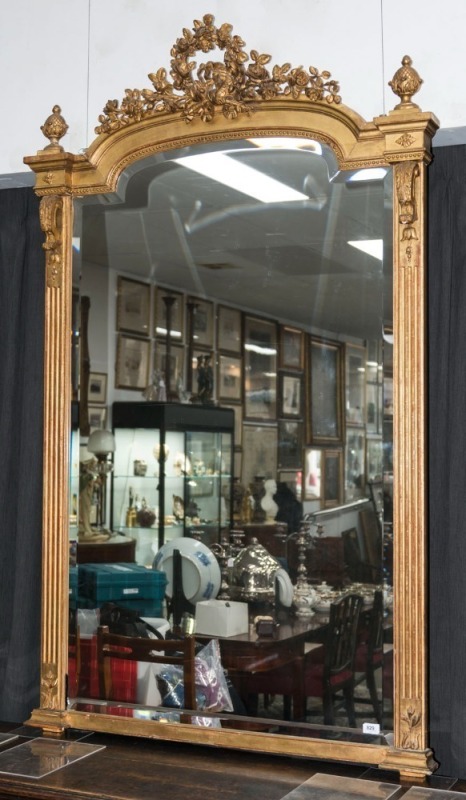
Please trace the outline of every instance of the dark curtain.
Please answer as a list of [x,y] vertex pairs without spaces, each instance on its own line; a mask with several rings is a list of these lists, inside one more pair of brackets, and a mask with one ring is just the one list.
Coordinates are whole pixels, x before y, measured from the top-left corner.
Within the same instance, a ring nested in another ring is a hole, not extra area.
[[429,168],[429,422],[430,632],[430,740],[436,759],[440,763],[439,774],[466,779],[466,401],[466,146],[450,146],[434,149],[434,161]]
[[39,223],[38,200],[31,188],[0,190],[0,339],[2,343],[0,362],[0,690],[0,720],[23,722],[39,703],[41,546],[43,387],[44,254],[41,245],[43,240]]

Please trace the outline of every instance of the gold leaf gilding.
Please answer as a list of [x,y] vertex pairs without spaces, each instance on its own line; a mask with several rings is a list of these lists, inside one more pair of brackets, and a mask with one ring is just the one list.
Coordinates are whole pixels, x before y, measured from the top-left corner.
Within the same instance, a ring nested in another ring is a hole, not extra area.
[[[108,101],[99,117],[99,126],[95,128],[96,133],[109,133],[161,112],[180,113],[187,123],[196,118],[209,123],[218,112],[228,119],[234,119],[243,113],[250,114],[254,109],[254,100],[270,100],[281,95],[290,95],[295,99],[303,96],[314,102],[340,103],[339,85],[327,71],[320,72],[312,65],[307,72],[303,67],[292,68],[288,63],[268,69],[271,56],[252,50],[248,56],[244,49],[245,43],[240,37],[232,34],[232,26],[226,23],[217,28],[212,15],[208,14],[200,21],[195,20],[193,31],[183,28],[183,34],[171,49],[171,83],[164,68],[148,75],[153,89],[126,89],[121,104],[117,99]],[[215,49],[224,51],[224,62],[209,60],[198,65],[192,59],[197,52],[208,53]]]

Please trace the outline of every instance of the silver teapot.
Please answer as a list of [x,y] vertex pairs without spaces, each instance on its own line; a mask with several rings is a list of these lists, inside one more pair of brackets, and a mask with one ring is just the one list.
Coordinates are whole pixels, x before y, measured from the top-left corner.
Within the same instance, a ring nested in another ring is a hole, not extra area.
[[235,558],[230,576],[230,594],[232,599],[246,602],[275,601],[275,574],[281,566],[279,561],[275,558],[254,538],[249,546],[242,549]]

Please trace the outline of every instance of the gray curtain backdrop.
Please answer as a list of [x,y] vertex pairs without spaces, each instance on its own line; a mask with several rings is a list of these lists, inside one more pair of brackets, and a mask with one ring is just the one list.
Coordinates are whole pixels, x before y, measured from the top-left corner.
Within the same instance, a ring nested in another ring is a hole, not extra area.
[[0,190],[0,522],[0,721],[24,722],[39,701],[41,543],[43,391],[44,260],[38,210],[38,200],[31,188]]
[[429,455],[430,571],[430,713],[431,743],[442,775],[466,778],[466,401],[466,146],[451,146],[434,149],[434,159],[428,171],[429,187]]

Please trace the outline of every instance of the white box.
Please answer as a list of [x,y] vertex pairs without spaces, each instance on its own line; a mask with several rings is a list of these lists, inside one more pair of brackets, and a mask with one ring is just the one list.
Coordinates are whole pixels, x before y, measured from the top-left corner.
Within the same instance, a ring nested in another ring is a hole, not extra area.
[[248,614],[248,607],[247,603],[225,600],[209,600],[196,603],[196,632],[203,634],[222,637],[232,636],[248,632],[249,625]]

